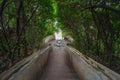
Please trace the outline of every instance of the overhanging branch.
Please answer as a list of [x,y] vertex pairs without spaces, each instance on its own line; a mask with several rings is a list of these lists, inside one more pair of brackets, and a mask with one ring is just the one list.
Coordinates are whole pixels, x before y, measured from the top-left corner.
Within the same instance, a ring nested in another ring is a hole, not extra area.
[[120,15],[120,10],[117,10],[107,6],[98,5],[94,5],[92,6],[84,7],[84,9],[91,9],[100,8],[107,9],[114,12],[119,15]]

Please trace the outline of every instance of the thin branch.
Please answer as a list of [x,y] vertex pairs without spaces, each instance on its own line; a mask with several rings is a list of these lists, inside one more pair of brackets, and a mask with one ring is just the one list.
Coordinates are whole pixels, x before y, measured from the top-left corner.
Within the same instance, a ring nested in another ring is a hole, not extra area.
[[[22,35],[22,32],[26,27],[29,22],[32,18],[37,9],[38,9],[39,5],[37,5],[37,6],[33,11],[31,15],[22,27],[20,31],[19,37],[20,36]],[[12,51],[13,52],[14,52],[17,46],[17,40],[15,44],[15,45]]]
[[1,2],[0,11],[0,17],[2,15],[3,11],[8,0],[3,0],[2,4]]
[[21,36],[22,34],[22,30],[24,30],[31,19],[38,8],[39,6],[38,4],[37,6],[33,11],[31,15],[22,27],[20,33]]
[[107,9],[114,12],[119,15],[120,15],[120,10],[117,10],[107,6],[95,5],[92,6],[84,7],[84,9],[91,9],[98,8],[102,8]]

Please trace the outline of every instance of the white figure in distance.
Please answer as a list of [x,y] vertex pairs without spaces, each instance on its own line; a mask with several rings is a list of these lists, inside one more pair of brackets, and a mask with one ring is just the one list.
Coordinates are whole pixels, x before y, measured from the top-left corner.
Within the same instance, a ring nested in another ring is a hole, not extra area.
[[62,33],[61,29],[57,28],[55,34],[55,40],[62,40]]
[[59,47],[62,45],[62,33],[61,29],[57,28],[55,33],[55,37],[56,43],[55,45]]

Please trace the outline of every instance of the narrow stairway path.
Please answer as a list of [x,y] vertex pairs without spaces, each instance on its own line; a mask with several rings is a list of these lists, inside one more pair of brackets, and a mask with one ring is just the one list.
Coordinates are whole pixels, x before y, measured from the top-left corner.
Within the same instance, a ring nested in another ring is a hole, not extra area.
[[52,50],[49,57],[48,62],[45,69],[44,70],[42,74],[39,78],[38,80],[80,80],[73,68],[69,65],[71,65],[68,60],[67,60],[65,51],[65,47],[61,47],[53,46]]

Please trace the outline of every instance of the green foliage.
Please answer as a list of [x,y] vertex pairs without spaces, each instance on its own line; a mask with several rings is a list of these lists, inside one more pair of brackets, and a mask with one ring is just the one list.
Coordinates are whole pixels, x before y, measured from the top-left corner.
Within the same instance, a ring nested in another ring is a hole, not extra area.
[[[12,0],[8,0],[4,3],[7,4],[8,2],[8,4],[3,10],[2,14],[0,14],[3,19],[1,21],[0,19],[0,23],[2,21],[1,25],[0,26],[1,27],[0,32],[1,33],[0,36],[1,41],[0,44],[0,49],[2,52],[1,53],[7,55],[10,58],[14,58],[15,55],[22,56],[23,56],[27,55],[28,51],[29,51],[35,48],[39,48],[41,44],[40,43],[44,37],[48,36],[49,35],[53,34],[54,30],[53,23],[54,23],[53,19],[53,6],[51,4],[51,0],[42,0],[44,1],[36,0],[31,0],[33,1],[25,0],[20,0],[16,1]],[[0,1],[1,4],[3,4],[3,1]],[[3,23],[3,27],[2,25]],[[6,31],[3,31],[4,30]]]
[[[75,47],[87,55],[90,56],[92,55],[94,59],[98,60],[100,63],[102,60],[102,63],[108,66],[112,67],[112,65],[117,66],[116,63],[115,58],[119,61],[120,56],[119,58],[120,52],[119,53],[120,45],[120,24],[120,17],[119,12],[120,14],[120,8],[119,3],[118,1],[106,0],[101,0],[103,1],[97,0],[93,0],[95,1],[89,0],[62,0],[61,2],[57,1],[59,2],[58,7],[59,5],[58,9],[59,21],[65,26],[64,28],[68,33],[68,34],[72,35],[75,41]],[[99,57],[100,58],[95,58],[95,57]]]
[[[81,51],[87,55],[92,57],[100,62],[102,62],[106,65],[111,67],[112,65],[116,66],[120,65],[120,14],[120,5],[119,0],[67,0],[17,0],[0,0],[0,55],[4,55],[13,60],[17,56],[26,56],[28,52],[35,48],[40,48],[41,42],[43,38],[54,33],[55,29],[55,27],[59,27],[63,30],[63,34],[69,34],[73,37],[75,42],[74,46]],[[55,21],[59,21],[58,22],[57,26],[53,25]]]

